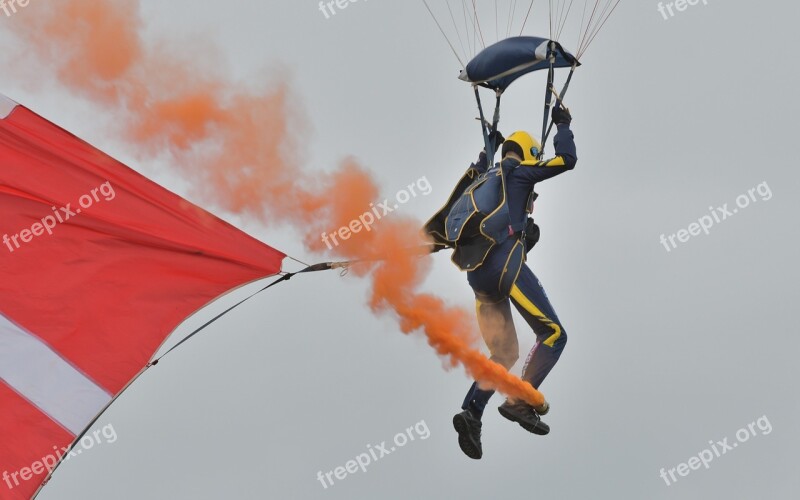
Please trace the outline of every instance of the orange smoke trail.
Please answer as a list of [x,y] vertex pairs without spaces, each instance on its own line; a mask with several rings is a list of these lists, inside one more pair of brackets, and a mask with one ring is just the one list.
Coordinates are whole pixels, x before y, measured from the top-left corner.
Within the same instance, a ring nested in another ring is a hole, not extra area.
[[535,405],[544,403],[544,397],[528,383],[509,373],[503,366],[491,361],[474,347],[475,315],[461,308],[449,307],[439,298],[429,294],[418,293],[417,289],[427,272],[426,266],[431,259],[421,260],[404,246],[404,242],[412,241],[420,225],[417,221],[392,220],[382,222],[387,226],[386,235],[382,235],[373,242],[374,250],[385,259],[372,270],[373,289],[370,305],[375,312],[389,308],[399,316],[401,329],[406,334],[422,328],[428,338],[428,342],[439,354],[450,358],[451,364],[461,363],[471,375],[485,386],[494,388],[513,398],[525,400]]
[[[33,4],[15,17],[12,30],[40,60],[56,70],[61,83],[107,108],[117,109],[124,120],[126,138],[146,156],[169,151],[190,176],[203,195],[231,211],[253,215],[266,222],[275,218],[305,229],[305,244],[310,251],[326,250],[317,234],[355,221],[380,194],[370,174],[353,160],[345,160],[333,175],[299,170],[302,161],[292,140],[304,126],[284,80],[265,91],[254,92],[226,80],[223,76],[199,69],[192,61],[195,54],[178,57],[146,45],[142,39],[138,0],[63,0],[52,4]],[[380,230],[363,231],[337,246],[335,252],[346,259],[382,259],[354,267],[355,272],[372,280],[371,307],[374,312],[394,311],[404,334],[423,329],[431,346],[453,366],[461,363],[475,379],[512,397],[541,405],[544,397],[530,385],[486,358],[477,348],[474,314],[445,304],[443,300],[417,291],[430,266],[430,258],[419,258],[418,252],[407,249],[408,242],[418,241],[420,223],[394,215],[391,220],[380,220]]]

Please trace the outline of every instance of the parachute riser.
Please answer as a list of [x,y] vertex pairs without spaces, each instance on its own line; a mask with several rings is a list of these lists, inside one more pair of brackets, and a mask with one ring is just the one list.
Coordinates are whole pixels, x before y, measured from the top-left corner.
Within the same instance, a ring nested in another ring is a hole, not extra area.
[[551,41],[548,47],[548,53],[547,57],[549,61],[548,75],[545,96],[545,100],[543,118],[542,132],[540,136],[542,138],[541,145],[541,149],[539,152],[538,159],[540,160],[544,157],[545,142],[546,144],[545,135],[546,137],[551,106],[552,92],[555,74],[554,68],[556,57],[555,47],[556,48],[555,42]]
[[[565,83],[561,91],[560,96],[551,86],[551,93],[555,94],[556,100],[556,106],[563,106],[563,100],[568,90],[575,70],[577,66],[574,63],[569,74]],[[542,149],[544,149],[544,145],[546,142],[552,130],[554,124],[551,120],[546,132],[542,137]]]
[[473,85],[474,90],[479,112],[479,118],[481,125],[487,160],[487,168],[493,166],[496,147],[495,140],[496,142],[496,132],[498,127],[500,116],[500,108],[502,91],[496,90],[496,102],[493,116],[493,120],[491,124],[486,120],[480,96],[478,85]]

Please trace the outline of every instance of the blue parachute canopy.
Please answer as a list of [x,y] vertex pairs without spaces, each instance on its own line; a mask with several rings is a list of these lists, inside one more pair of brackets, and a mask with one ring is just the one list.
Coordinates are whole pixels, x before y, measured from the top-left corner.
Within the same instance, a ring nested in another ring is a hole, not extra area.
[[525,36],[508,38],[487,47],[474,57],[460,74],[459,79],[495,90],[503,91],[519,77],[537,70],[548,69],[550,65],[548,58],[548,47],[553,46],[555,58],[554,68],[570,67],[580,65],[579,61],[558,43],[544,38]]

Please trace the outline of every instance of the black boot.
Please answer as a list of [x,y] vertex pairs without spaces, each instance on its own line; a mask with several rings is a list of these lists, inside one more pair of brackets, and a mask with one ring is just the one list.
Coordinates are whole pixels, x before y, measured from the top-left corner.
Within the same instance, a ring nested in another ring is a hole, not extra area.
[[453,418],[453,425],[458,434],[458,442],[461,449],[469,458],[476,459],[480,459],[482,456],[481,433],[482,423],[479,416],[472,409],[467,409],[462,412],[457,414]]
[[498,409],[501,415],[511,421],[516,422],[527,431],[539,435],[545,435],[549,433],[550,429],[546,423],[542,422],[540,417],[532,406],[524,402],[511,402],[507,399]]

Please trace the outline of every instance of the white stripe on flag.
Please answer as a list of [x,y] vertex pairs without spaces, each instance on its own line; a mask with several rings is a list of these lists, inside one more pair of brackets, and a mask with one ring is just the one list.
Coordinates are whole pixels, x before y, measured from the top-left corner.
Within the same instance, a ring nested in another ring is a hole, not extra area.
[[6,118],[13,110],[18,104],[10,99],[1,94],[0,95],[0,119]]
[[0,314],[0,378],[49,417],[77,436],[102,409],[106,407],[112,399],[110,395],[65,360],[42,341],[19,327]]

